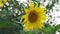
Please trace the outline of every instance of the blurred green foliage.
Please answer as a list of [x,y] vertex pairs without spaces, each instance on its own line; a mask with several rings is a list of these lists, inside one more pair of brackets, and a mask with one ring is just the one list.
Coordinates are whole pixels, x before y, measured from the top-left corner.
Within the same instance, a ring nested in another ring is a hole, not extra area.
[[42,30],[45,34],[56,34],[56,31],[60,29],[60,23],[59,25],[53,26],[48,27]]
[[45,7],[49,10],[52,9],[55,3],[58,3],[59,0],[52,0],[52,4],[48,3],[49,4]]
[[[20,15],[17,14],[20,12],[22,5],[21,3],[19,6],[18,1],[14,0],[15,1],[11,0],[8,0],[7,3],[9,4],[5,4],[5,7],[1,8],[0,9],[0,34],[20,34],[20,30],[24,29],[23,28],[21,24],[22,23],[18,23],[20,22],[20,17],[19,19]],[[17,8],[18,12],[16,14],[15,11]],[[10,9],[11,8],[13,9]],[[16,15],[16,16],[15,17],[15,15]]]

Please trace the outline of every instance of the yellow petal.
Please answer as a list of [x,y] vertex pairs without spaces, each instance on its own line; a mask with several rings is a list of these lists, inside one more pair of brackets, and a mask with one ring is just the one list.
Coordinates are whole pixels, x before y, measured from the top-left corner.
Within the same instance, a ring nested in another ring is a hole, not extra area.
[[4,6],[4,4],[2,3],[0,3],[0,8]]
[[36,6],[34,7],[38,7],[38,3],[36,1]]
[[7,0],[2,0],[4,1],[4,5],[7,1]]
[[32,2],[30,2],[29,6],[30,4],[30,8],[34,7],[34,3]]
[[27,8],[24,7],[25,14],[26,13],[28,13],[29,12]]

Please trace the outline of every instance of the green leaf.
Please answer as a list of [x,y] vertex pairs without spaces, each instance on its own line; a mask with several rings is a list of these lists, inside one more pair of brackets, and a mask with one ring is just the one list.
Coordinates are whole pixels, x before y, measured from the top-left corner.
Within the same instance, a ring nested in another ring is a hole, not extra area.
[[16,34],[20,33],[21,28],[20,25],[13,22],[11,22],[5,21],[7,22],[1,21],[0,24],[0,34],[14,34],[18,33]]
[[17,27],[19,26],[15,23],[11,22],[0,22],[0,28],[12,28]]
[[42,32],[44,32],[46,34],[55,34],[58,29],[59,31],[60,27],[60,23],[59,25],[53,26],[48,27],[42,30]]

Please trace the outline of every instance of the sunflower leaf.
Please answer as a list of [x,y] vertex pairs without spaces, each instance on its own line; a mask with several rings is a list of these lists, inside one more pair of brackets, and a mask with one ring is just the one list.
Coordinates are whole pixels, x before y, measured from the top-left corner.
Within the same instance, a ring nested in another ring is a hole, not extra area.
[[42,30],[45,34],[55,34],[58,29],[59,31],[60,27],[60,23],[59,25],[53,26],[51,26]]

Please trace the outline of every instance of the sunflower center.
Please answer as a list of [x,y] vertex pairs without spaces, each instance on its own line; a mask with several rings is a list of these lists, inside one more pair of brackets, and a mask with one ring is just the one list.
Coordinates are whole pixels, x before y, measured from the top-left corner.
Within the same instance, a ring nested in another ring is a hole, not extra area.
[[37,13],[33,11],[32,13],[31,11],[28,17],[28,20],[31,22],[35,22],[37,19]]

